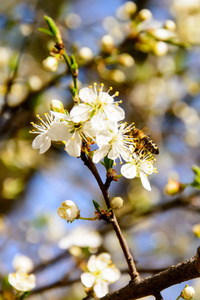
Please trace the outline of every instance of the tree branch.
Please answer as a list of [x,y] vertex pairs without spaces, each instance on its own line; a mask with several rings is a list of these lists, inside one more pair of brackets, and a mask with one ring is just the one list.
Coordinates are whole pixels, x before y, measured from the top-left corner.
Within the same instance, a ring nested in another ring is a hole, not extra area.
[[[122,249],[129,268],[129,272],[132,281],[136,282],[140,281],[140,278],[135,265],[134,261],[127,243],[123,236],[117,220],[113,210],[111,210],[112,215],[110,219],[110,223],[111,223],[116,234]],[[103,183],[101,178],[97,170],[95,165],[90,158],[86,156],[84,152],[83,153],[82,151],[81,158],[84,163],[92,173],[94,176],[97,182],[102,193],[108,209],[111,209],[110,202],[108,191]]]
[[[100,299],[105,300],[132,300],[141,298],[147,296],[153,295],[157,295],[163,290],[173,285],[189,280],[200,277],[200,248],[199,246],[196,256],[188,261],[181,263],[177,264],[176,266],[172,266],[166,270],[165,270],[146,279],[139,282],[131,282],[126,286],[115,292],[106,295],[106,296]],[[158,299],[163,299],[161,298],[155,298]]]

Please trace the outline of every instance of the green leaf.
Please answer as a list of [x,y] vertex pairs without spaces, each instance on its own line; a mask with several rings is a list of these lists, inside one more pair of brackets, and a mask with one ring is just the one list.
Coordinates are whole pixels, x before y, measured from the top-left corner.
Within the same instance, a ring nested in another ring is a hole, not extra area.
[[96,211],[100,213],[101,212],[101,208],[99,204],[94,200],[92,200],[93,202],[94,208],[95,206]]
[[113,167],[113,165],[114,161],[110,159],[106,156],[104,157],[104,161],[100,163],[106,168],[107,171]]
[[194,166],[193,164],[192,169],[196,176],[197,175],[198,175],[200,179],[200,167],[199,167],[195,165]]
[[54,36],[51,31],[45,28],[38,28],[39,31],[51,36],[54,37]]
[[190,185],[196,188],[200,189],[200,167],[199,167],[195,165],[192,167],[192,169],[195,175],[194,180]]

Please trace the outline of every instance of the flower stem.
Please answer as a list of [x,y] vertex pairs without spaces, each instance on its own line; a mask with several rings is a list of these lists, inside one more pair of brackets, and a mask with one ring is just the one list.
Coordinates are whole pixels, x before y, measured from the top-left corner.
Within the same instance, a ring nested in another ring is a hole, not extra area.
[[90,218],[79,217],[78,219],[85,220],[94,221],[98,219],[98,217]]
[[141,279],[140,278],[135,265],[134,261],[127,243],[123,236],[119,225],[115,215],[112,209],[111,209],[109,196],[108,191],[108,187],[106,188],[102,181],[102,180],[97,170],[95,165],[90,158],[86,156],[84,152],[82,152],[81,157],[81,158],[84,163],[92,173],[94,176],[97,182],[102,193],[108,209],[111,211],[112,215],[110,219],[110,221],[116,234],[122,249],[129,268],[129,273],[132,281],[137,282]]

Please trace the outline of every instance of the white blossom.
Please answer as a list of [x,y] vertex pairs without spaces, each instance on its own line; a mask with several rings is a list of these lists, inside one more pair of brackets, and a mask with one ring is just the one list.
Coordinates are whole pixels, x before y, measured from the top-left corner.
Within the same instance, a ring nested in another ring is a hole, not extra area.
[[32,122],[31,123],[35,129],[31,130],[30,133],[38,134],[38,136],[33,140],[32,145],[33,149],[39,149],[39,153],[42,154],[47,151],[50,147],[51,145],[51,141],[66,141],[69,137],[67,128],[67,124],[66,122],[62,122],[52,114],[50,115],[46,113],[45,112],[46,121],[41,120],[43,119],[38,115],[37,114],[38,119],[42,122],[38,125]]
[[118,158],[119,158],[121,162],[122,158],[126,161],[130,160],[132,153],[132,149],[131,151],[130,146],[133,147],[133,143],[131,138],[126,134],[130,130],[130,126],[126,127],[126,123],[121,123],[118,128],[111,130],[106,131],[104,130],[98,132],[96,137],[96,141],[99,148],[100,149],[96,150],[93,156],[93,161],[94,163],[98,163],[101,159],[107,155],[108,155],[108,158],[114,160],[114,161]]
[[69,121],[67,127],[69,135],[69,138],[65,145],[65,151],[69,153],[68,154],[74,157],[78,157],[81,155],[81,151],[82,141],[83,141],[87,142],[88,138],[91,140],[93,140],[93,136],[97,133],[96,132],[92,127],[92,125],[90,121],[86,122],[74,123],[73,121]]
[[16,254],[13,260],[12,264],[15,270],[23,269],[24,271],[28,273],[32,271],[34,266],[33,261],[28,256],[19,254]]
[[107,294],[109,290],[108,289],[109,284],[114,282],[118,280],[120,277],[120,271],[113,265],[111,261],[111,257],[109,253],[101,253],[100,255],[96,256],[97,255],[92,255],[89,259],[87,266],[89,272],[84,272],[81,276],[81,280],[84,286],[88,288],[93,288],[94,291],[97,297],[101,298]]
[[28,274],[24,272],[24,270],[20,269],[22,270],[19,270],[15,273],[10,273],[8,276],[8,280],[9,282],[16,290],[25,292],[28,291],[32,290],[36,285],[36,278],[34,274],[32,274],[28,275]]
[[189,300],[193,298],[195,294],[195,291],[193,287],[191,286],[186,285],[182,292],[181,293],[181,297],[186,300]]
[[70,200],[67,200],[62,202],[60,207],[57,210],[58,215],[62,218],[68,221],[72,221],[79,215],[79,211],[78,207],[74,202]]
[[83,102],[73,107],[70,113],[73,121],[77,123],[85,121],[91,119],[92,127],[98,130],[104,129],[108,126],[108,122],[115,123],[124,119],[125,115],[124,110],[118,106],[118,102],[114,102],[114,97],[118,95],[117,91],[112,97],[108,93],[112,88],[107,92],[103,92],[103,84],[101,84],[101,88],[98,93],[96,88],[96,84],[94,84],[94,90],[93,92],[92,87],[88,87],[81,89],[79,93],[79,97]]
[[148,175],[152,174],[153,172],[154,171],[152,162],[147,158],[149,157],[141,157],[135,154],[134,153],[132,160],[128,162],[124,165],[121,168],[121,172],[123,176],[129,179],[135,178],[136,177],[140,177],[143,187],[149,191],[151,190],[150,184],[148,179],[147,176]]

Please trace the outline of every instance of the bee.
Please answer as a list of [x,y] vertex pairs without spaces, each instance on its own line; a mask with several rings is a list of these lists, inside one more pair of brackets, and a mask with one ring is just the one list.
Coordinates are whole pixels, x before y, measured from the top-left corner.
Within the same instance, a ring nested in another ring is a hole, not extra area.
[[136,128],[133,128],[129,133],[133,139],[135,144],[135,148],[134,152],[140,154],[144,154],[148,152],[158,155],[159,153],[159,149],[155,142],[149,136],[144,133],[144,131]]

